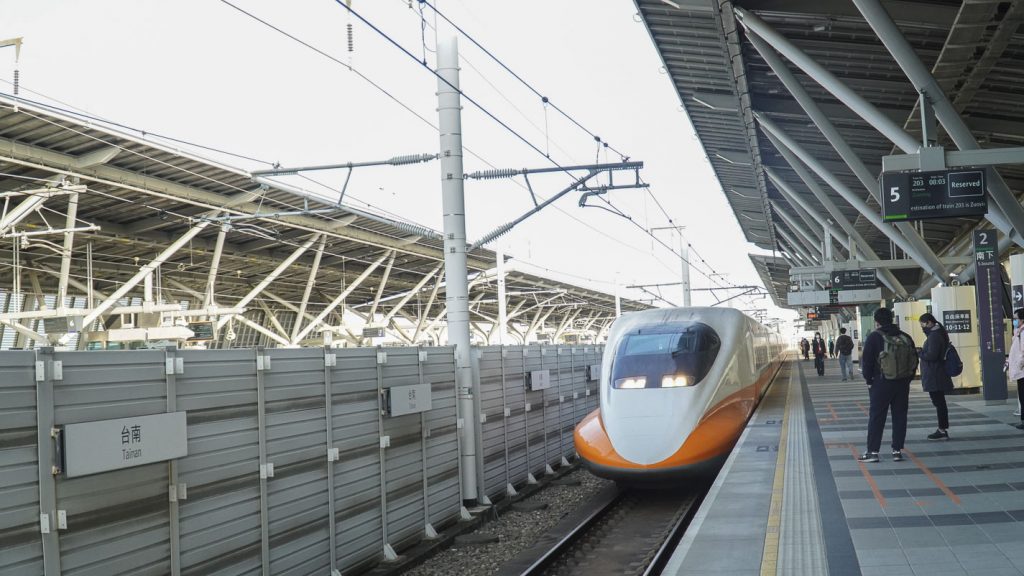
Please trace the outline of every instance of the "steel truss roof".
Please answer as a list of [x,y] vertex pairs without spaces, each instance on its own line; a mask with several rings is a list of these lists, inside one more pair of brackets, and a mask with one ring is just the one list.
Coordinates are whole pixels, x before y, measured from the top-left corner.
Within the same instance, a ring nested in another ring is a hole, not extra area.
[[[914,136],[919,138],[918,92],[852,2],[816,2],[808,0],[635,0],[638,10],[738,220],[749,242],[767,250],[778,250],[777,229],[789,229],[767,206],[777,201],[789,208],[774,184],[763,176],[762,165],[773,169],[823,214],[827,214],[752,119],[753,112],[764,114],[812,154],[849,187],[863,196],[874,211],[879,209],[873,193],[869,194],[756,50],[736,15],[736,8],[743,8],[761,19]],[[1021,1],[889,0],[882,3],[920,59],[924,62],[983,148],[1024,145],[1024,121],[1021,117],[1019,95],[1024,93],[1024,5]],[[880,173],[882,157],[895,152],[893,144],[786,58],[782,60],[837,128],[843,138],[873,173]],[[976,217],[918,223],[918,231],[935,253],[943,255],[980,222]],[[902,257],[889,240],[821,180],[814,177],[881,258]],[[1024,187],[1024,166],[1004,166],[998,169],[1016,196]],[[910,291],[925,279],[920,270],[896,271],[897,277]],[[938,143],[956,149],[942,132]]]
[[[56,186],[58,182],[87,186],[77,206],[78,225],[93,224],[101,229],[76,233],[69,275],[72,280],[67,307],[85,307],[81,285],[88,278],[86,247],[91,244],[93,284],[98,292],[110,292],[138,272],[145,263],[200,222],[214,220],[159,268],[163,299],[194,307],[204,294],[220,225],[229,224],[216,281],[216,303],[230,307],[317,233],[325,239],[323,255],[306,313],[315,316],[373,262],[392,250],[395,257],[386,283],[379,294],[386,267],[381,265],[343,301],[344,310],[365,315],[379,299],[376,312],[386,314],[443,262],[443,242],[439,233],[363,209],[341,205],[286,185],[257,185],[249,172],[148,140],[145,135],[0,94],[0,193]],[[562,333],[598,333],[615,315],[615,296],[520,271],[508,274],[508,308],[522,331],[538,320],[535,334],[543,326],[561,328]],[[62,261],[60,250],[63,234],[48,236],[0,239],[0,314],[36,306],[30,297],[17,304],[12,297],[14,242],[19,242],[23,294],[49,295],[48,306],[53,307]],[[245,317],[273,333],[289,332],[294,324],[316,253],[315,243],[248,305]],[[494,252],[477,248],[468,255],[473,321],[486,325],[498,315]],[[411,339],[412,328],[421,318],[434,319],[444,310],[444,284],[427,307],[441,272],[428,280],[395,316]],[[64,228],[69,195],[52,197],[16,227],[20,233]],[[237,339],[232,345],[276,345],[264,334],[252,331],[249,339]],[[646,303],[622,300],[622,311],[646,309]],[[141,284],[123,300],[136,303],[142,293]],[[13,208],[24,196],[4,199]],[[326,322],[337,327],[340,318],[333,314]],[[341,333],[357,343],[359,334]],[[256,213],[273,215],[239,219]],[[44,332],[41,321],[32,328]]]

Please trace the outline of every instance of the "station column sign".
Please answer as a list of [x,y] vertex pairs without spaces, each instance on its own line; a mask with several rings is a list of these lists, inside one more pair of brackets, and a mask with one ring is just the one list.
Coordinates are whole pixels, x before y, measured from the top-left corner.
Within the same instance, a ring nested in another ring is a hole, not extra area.
[[1004,324],[1002,300],[1002,276],[998,259],[997,240],[997,231],[993,229],[977,229],[973,233],[976,270],[976,292],[982,363],[983,394],[986,401],[1004,401],[1007,397],[1007,382],[1002,370],[1005,358]]
[[883,219],[888,222],[984,215],[988,210],[985,182],[985,170],[981,168],[960,168],[940,171],[883,173],[881,185],[882,211]]

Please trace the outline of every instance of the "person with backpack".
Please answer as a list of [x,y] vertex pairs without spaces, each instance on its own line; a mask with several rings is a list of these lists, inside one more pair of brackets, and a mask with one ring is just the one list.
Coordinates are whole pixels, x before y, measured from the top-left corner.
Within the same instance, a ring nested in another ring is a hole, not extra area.
[[816,332],[811,346],[814,358],[815,369],[820,377],[824,375],[825,361],[825,357],[827,353],[826,345],[819,332]]
[[919,317],[920,326],[927,337],[920,354],[920,363],[922,387],[929,395],[937,413],[938,427],[935,432],[927,436],[927,440],[948,440],[949,417],[945,394],[954,388],[952,378],[946,368],[946,356],[951,345],[949,337],[945,329],[931,313],[925,313]]
[[[1009,355],[1007,362],[1007,372],[1010,379],[1015,381],[1017,385],[1018,401],[1024,403],[1024,369],[1024,335],[1024,308],[1015,310],[1014,314],[1013,323],[1014,330]],[[1024,416],[1021,416],[1021,422],[1015,427],[1024,431]]]
[[852,355],[854,343],[851,337],[846,334],[847,328],[840,328],[840,335],[836,341],[836,350],[838,355],[840,368],[843,382],[848,381],[852,376]]
[[828,358],[835,358],[835,342],[834,338],[830,336],[828,343]]
[[879,462],[879,451],[887,415],[891,408],[893,422],[892,431],[892,459],[897,462],[903,460],[903,450],[906,435],[910,385],[918,366],[918,355],[912,338],[893,324],[893,312],[887,308],[881,308],[874,313],[876,329],[865,339],[861,366],[862,374],[869,388],[870,405],[866,451],[857,460],[861,462]]

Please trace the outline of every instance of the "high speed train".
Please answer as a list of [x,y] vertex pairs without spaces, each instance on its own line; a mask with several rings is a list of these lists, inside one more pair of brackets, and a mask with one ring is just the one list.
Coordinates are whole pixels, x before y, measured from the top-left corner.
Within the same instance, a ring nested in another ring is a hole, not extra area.
[[578,423],[574,433],[576,451],[595,475],[627,483],[656,483],[708,475],[722,465],[781,365],[784,349],[781,337],[739,311],[727,308],[692,307],[668,309],[655,309],[623,315],[612,326],[602,360],[600,383],[600,407]]

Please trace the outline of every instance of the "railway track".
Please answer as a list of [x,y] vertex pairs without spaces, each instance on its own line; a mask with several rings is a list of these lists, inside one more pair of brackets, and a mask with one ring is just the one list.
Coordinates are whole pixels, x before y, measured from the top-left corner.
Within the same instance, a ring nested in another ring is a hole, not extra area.
[[691,490],[687,492],[622,489],[611,485],[596,496],[588,508],[568,517],[549,535],[536,544],[532,555],[515,559],[499,573],[503,576],[519,576],[628,575],[645,576],[658,574],[674,548],[706,490]]

